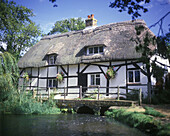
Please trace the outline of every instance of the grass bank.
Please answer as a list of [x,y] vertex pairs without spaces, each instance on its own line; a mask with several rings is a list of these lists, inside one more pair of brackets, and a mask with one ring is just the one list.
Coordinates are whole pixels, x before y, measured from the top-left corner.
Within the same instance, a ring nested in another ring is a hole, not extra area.
[[128,109],[112,109],[105,112],[105,114],[106,116],[114,118],[116,120],[126,124],[130,126],[138,129],[142,131],[143,132],[152,136],[166,136],[170,135],[169,128],[170,128],[170,124],[166,124],[163,126],[159,120],[155,120],[154,117],[155,116],[165,116],[159,113],[156,113],[156,112],[153,108],[151,109],[147,107],[145,112],[141,113],[137,112],[131,112],[126,110]]

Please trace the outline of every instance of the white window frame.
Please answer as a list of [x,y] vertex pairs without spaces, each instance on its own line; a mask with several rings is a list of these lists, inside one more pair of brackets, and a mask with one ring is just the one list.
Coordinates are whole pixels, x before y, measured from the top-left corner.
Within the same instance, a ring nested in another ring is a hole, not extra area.
[[[87,50],[87,55],[99,54],[103,54],[104,53],[104,46],[93,46],[95,47],[88,47]],[[94,48],[96,48],[97,47],[98,49],[97,53],[94,53]],[[103,52],[100,52],[100,47],[102,47],[103,48]],[[93,52],[91,54],[89,50],[92,48],[93,50]]]
[[[55,56],[54,55],[50,55],[49,58],[49,65],[54,65],[55,63]],[[51,60],[52,60],[52,61],[51,62]]]
[[[57,83],[56,79],[52,79],[48,79],[48,87],[51,88],[56,88],[57,87]],[[50,80],[53,82],[51,82],[52,84],[50,87]],[[55,81],[55,85],[54,87],[54,83]]]
[[[135,70],[128,70],[127,74],[128,72],[128,83],[141,83],[141,73],[139,69]],[[135,76],[136,78],[135,73],[137,70],[139,73],[139,82],[137,81],[135,81]],[[133,72],[133,81],[129,81],[130,76],[129,78],[129,72]]]
[[[100,85],[101,83],[101,79],[100,74],[91,74],[90,77],[90,85]],[[96,79],[99,79],[100,83],[98,84],[96,84]],[[94,76],[94,82],[93,80],[94,84],[92,84],[92,83],[92,76]],[[99,76],[99,77],[98,78],[98,76]]]

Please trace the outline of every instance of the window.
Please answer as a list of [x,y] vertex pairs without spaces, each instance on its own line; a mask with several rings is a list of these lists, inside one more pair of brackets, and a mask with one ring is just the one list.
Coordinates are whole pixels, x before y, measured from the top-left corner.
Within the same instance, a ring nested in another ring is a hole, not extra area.
[[131,83],[139,83],[140,81],[140,71],[138,70],[130,70],[132,71],[128,71],[128,82]]
[[91,76],[91,85],[100,85],[100,74],[94,74],[92,75]]
[[49,56],[49,65],[54,65],[55,63],[55,56],[53,55],[51,56]]
[[104,52],[104,47],[102,46],[94,46],[96,47],[91,47],[87,48],[87,55],[96,54],[100,54]]
[[48,85],[48,87],[52,87],[52,88],[57,86],[57,81],[54,79],[49,79],[48,82],[49,80]]

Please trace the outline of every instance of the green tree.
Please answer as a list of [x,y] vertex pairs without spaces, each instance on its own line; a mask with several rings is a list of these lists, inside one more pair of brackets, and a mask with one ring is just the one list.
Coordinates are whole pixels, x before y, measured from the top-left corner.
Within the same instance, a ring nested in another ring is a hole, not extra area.
[[151,0],[114,0],[114,1],[110,3],[109,7],[114,8],[118,8],[119,13],[120,12],[127,11],[128,14],[131,15],[132,15],[132,19],[139,18],[137,17],[141,16],[140,11],[144,12],[144,13],[148,11],[148,9],[144,6],[143,6],[139,3],[144,2],[146,4],[151,2]]
[[[8,52],[12,54],[18,59],[22,54],[24,52],[30,47],[34,45],[37,40],[38,36],[40,36],[40,31],[39,27],[35,25],[35,23],[31,21],[30,17],[32,17],[34,16],[31,10],[23,6],[16,5],[16,3],[12,1],[4,0],[0,0],[0,24],[0,51],[3,52],[7,51]],[[4,43],[6,44],[6,48],[5,49],[2,45],[2,43]]]
[[76,30],[74,31],[80,30],[85,28],[85,22],[81,19],[83,18],[76,18],[78,19],[74,18],[69,18],[71,19],[67,19],[59,21],[58,21],[55,23],[53,29],[47,34],[49,35],[57,33],[63,33],[72,31]]
[[7,52],[3,52],[5,53],[0,53],[0,102],[3,102],[10,99],[8,98],[17,90],[18,80],[19,75],[18,73],[19,71],[16,59],[9,53]]

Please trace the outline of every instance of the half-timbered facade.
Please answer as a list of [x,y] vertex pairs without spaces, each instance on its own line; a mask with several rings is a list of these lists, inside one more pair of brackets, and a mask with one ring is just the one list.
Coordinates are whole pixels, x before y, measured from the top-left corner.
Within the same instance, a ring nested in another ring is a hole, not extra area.
[[[152,33],[147,27],[144,21],[142,20],[129,21],[109,24],[101,26],[92,26],[92,24],[96,24],[96,20],[92,17],[89,17],[86,21],[86,23],[91,23],[91,25],[87,24],[88,27],[83,30],[68,32],[63,34],[59,34],[47,36],[44,37],[35,45],[20,59],[19,63],[20,72],[21,76],[20,81],[20,86],[24,85],[29,89],[34,89],[38,91],[46,91],[50,88],[52,89],[56,88],[56,90],[60,91],[59,87],[66,87],[66,91],[70,93],[70,98],[74,98],[78,97],[78,94],[73,94],[79,91],[79,86],[83,86],[83,92],[88,90],[84,87],[95,86],[106,87],[99,90],[102,92],[108,93],[116,91],[113,89],[108,87],[123,86],[127,89],[125,90],[128,91],[128,88],[142,88],[143,93],[147,96],[147,75],[145,65],[137,59],[142,55],[135,51],[136,43],[131,39],[137,36],[136,35],[135,27],[140,25],[144,26],[147,31],[152,34]],[[106,73],[109,67],[113,67],[116,72],[115,78],[109,80],[106,76]],[[23,84],[23,75],[26,71],[29,76],[29,81]],[[63,81],[56,80],[57,74],[63,72]]]

